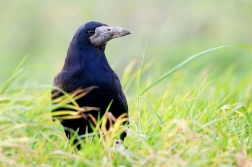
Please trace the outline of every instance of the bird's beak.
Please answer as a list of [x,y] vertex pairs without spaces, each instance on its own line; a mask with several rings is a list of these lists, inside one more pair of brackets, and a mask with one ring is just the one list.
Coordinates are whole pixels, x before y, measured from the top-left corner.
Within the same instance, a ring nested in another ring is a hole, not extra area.
[[112,35],[113,33],[112,39],[115,38],[125,36],[131,34],[129,31],[123,28],[119,27],[107,27],[111,30],[109,31]]
[[108,41],[114,38],[116,38],[124,36],[131,34],[129,31],[123,28],[119,27],[115,27],[101,26],[102,27],[97,27],[95,30],[95,34],[92,36],[90,38],[91,43],[95,46],[102,46],[106,44],[107,42]]

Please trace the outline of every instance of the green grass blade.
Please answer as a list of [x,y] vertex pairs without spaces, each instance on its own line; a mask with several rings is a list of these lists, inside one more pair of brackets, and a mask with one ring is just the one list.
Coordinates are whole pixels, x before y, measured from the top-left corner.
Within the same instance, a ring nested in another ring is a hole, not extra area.
[[3,94],[11,85],[22,72],[23,72],[24,68],[21,68],[27,58],[27,56],[25,56],[18,65],[11,75],[9,79],[5,83],[2,88],[0,92],[0,94]]
[[248,142],[246,143],[251,144],[252,130],[252,120],[250,115],[244,106],[240,105],[238,106],[233,110],[239,110],[240,109],[243,113],[248,122],[249,126],[250,126],[249,133]]
[[161,118],[153,108],[145,98],[141,97],[145,102],[154,114],[162,125],[164,125],[164,122]]
[[24,57],[20,62],[14,71],[11,76],[14,75],[19,71],[26,60],[27,58],[27,56],[24,56]]
[[138,119],[141,132],[142,134],[143,132],[143,131],[141,119],[141,114],[140,107],[141,109],[140,102],[140,95],[139,97],[140,88],[141,76],[143,65],[145,55],[149,39],[149,35],[148,37],[145,45],[144,51],[142,57],[140,70],[139,74],[138,89],[138,99],[137,97],[138,105]]
[[252,47],[250,46],[245,45],[241,44],[234,44],[232,45],[228,45],[216,47],[211,49],[207,50],[204,51],[191,56],[176,66],[170,70],[168,71],[160,77],[149,86],[142,91],[139,96],[143,95],[145,93],[150,89],[160,82],[173,73],[177,70],[185,65],[196,58],[197,58],[206,54],[210,52],[224,48],[237,46],[248,49],[252,50]]
[[140,69],[139,76],[138,89],[138,95],[140,91],[140,88],[141,76],[143,65],[144,59],[147,47],[149,39],[149,35],[148,37],[145,45],[144,51],[142,57]]

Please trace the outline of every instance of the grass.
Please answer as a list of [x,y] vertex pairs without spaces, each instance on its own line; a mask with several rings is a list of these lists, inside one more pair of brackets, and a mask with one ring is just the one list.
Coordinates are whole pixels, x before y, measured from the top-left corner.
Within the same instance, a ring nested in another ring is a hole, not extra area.
[[[252,125],[251,115],[252,109],[252,70],[248,69],[244,74],[237,74],[235,63],[224,71],[214,71],[219,75],[211,75],[215,72],[207,66],[196,74],[191,74],[188,66],[183,67],[187,62],[201,63],[193,59],[209,51],[194,55],[160,77],[156,75],[143,77],[147,69],[156,65],[145,64],[135,72],[131,70],[134,65],[130,64],[126,70],[122,79],[122,85],[127,92],[139,92],[127,94],[130,116],[130,130],[123,147],[116,148],[112,147],[114,138],[108,135],[100,141],[98,137],[82,143],[84,149],[77,151],[70,145],[59,122],[52,122],[50,111],[50,86],[40,85],[32,88],[26,80],[21,86],[18,76],[23,75],[22,61],[6,83],[1,87],[0,102],[0,166],[39,166],[44,167],[53,166],[158,166],[249,166],[252,160]],[[164,81],[162,80],[170,76]]]

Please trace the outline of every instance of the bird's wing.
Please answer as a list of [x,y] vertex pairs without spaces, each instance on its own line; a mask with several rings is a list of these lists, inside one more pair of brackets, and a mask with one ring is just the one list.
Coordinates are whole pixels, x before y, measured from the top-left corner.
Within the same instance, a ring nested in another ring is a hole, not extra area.
[[128,112],[128,108],[127,101],[122,89],[120,81],[117,75],[115,73],[114,77],[115,75],[115,81],[114,81],[116,89],[117,89],[118,93],[118,97],[119,103],[120,103],[122,107],[122,111],[124,112]]

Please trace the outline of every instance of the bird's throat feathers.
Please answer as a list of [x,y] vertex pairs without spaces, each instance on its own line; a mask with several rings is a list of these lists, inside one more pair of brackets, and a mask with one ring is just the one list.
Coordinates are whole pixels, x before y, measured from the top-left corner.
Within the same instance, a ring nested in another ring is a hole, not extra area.
[[69,71],[73,72],[82,71],[88,68],[96,68],[100,65],[102,65],[105,63],[107,63],[107,60],[104,51],[105,51],[105,47],[106,46],[97,48],[91,45],[91,44],[86,45],[82,45],[78,44],[73,38],[72,42],[71,42],[67,52],[67,57],[66,57],[63,69],[65,71]]

